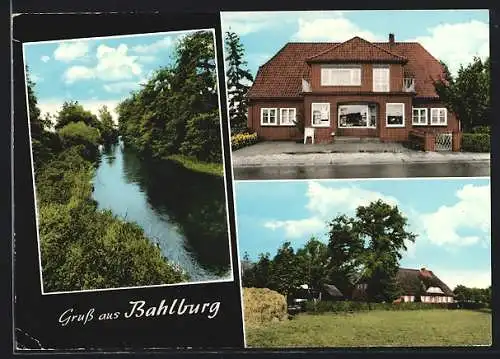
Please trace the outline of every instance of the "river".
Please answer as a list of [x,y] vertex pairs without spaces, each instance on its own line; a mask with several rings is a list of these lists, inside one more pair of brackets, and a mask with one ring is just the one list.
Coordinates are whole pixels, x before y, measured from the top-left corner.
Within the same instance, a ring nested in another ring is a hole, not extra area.
[[147,237],[160,248],[165,257],[185,270],[191,278],[190,282],[231,278],[228,230],[224,182],[223,178],[188,170],[172,161],[156,162],[142,159],[132,150],[121,142],[101,152],[101,157],[93,180],[94,188],[93,198],[98,202],[99,209],[108,209],[118,216],[130,222],[135,222],[143,228]]

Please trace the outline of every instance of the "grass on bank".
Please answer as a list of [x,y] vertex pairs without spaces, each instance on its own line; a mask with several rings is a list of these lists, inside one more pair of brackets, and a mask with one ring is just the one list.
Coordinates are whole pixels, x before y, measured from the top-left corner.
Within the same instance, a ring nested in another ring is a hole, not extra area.
[[192,157],[187,156],[178,154],[172,154],[174,155],[167,156],[166,159],[174,161],[180,164],[186,168],[193,171],[219,176],[223,176],[224,168],[222,163],[215,163],[203,162],[196,159]]
[[283,322],[273,322],[257,325],[246,325],[246,340],[249,347],[261,348],[268,347],[357,347],[380,346],[454,346],[477,345],[491,345],[492,327],[491,313],[468,310],[435,310],[395,311],[378,311],[362,312],[351,314],[336,314],[328,313],[316,315],[308,314],[300,314],[290,320]]

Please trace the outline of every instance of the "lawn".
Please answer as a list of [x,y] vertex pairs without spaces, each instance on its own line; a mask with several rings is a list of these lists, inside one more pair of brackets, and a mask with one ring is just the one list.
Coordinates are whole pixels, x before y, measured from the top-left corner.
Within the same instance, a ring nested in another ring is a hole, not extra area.
[[282,322],[275,322],[259,326],[246,326],[246,343],[250,347],[355,347],[380,346],[453,346],[476,345],[491,345],[491,313],[468,310],[436,310],[386,311],[373,311],[350,314],[338,314],[328,313],[315,315],[309,314],[299,314],[290,320]]
[[171,155],[166,158],[173,161],[174,161],[182,165],[186,168],[190,170],[204,173],[219,176],[223,176],[224,167],[222,163],[217,163],[203,162],[191,157],[175,154],[176,155]]

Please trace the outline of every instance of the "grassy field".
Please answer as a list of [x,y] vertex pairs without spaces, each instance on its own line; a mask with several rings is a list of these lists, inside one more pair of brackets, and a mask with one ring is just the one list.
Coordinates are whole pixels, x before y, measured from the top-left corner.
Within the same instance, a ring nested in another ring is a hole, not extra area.
[[463,310],[437,310],[387,311],[378,311],[362,312],[351,314],[336,314],[328,313],[316,315],[301,314],[288,321],[271,323],[259,326],[246,326],[246,339],[248,347],[356,347],[379,346],[444,346],[491,345],[491,313],[486,312]]
[[174,161],[179,163],[188,169],[195,171],[214,175],[219,176],[223,176],[223,163],[213,163],[203,162],[190,157],[176,154],[177,155],[172,155],[167,157],[167,159]]

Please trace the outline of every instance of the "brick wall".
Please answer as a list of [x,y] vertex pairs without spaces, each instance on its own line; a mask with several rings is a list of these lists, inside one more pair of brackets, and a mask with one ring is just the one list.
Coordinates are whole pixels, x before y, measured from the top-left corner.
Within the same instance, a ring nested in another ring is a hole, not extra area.
[[280,108],[295,108],[298,116],[303,112],[303,104],[302,100],[296,101],[290,100],[292,101],[262,101],[251,103],[248,110],[248,121],[247,126],[256,132],[260,138],[267,140],[289,140],[302,139],[303,135],[298,131],[296,126],[272,125],[261,126],[261,108],[277,108],[279,117]]
[[[361,64],[361,86],[321,86],[321,64],[311,64],[311,87],[314,92],[357,92],[361,91],[368,92],[373,91],[373,64],[369,63],[365,64]],[[390,91],[394,92],[398,92],[402,91],[403,85],[403,66],[400,64],[389,64],[390,72]]]

